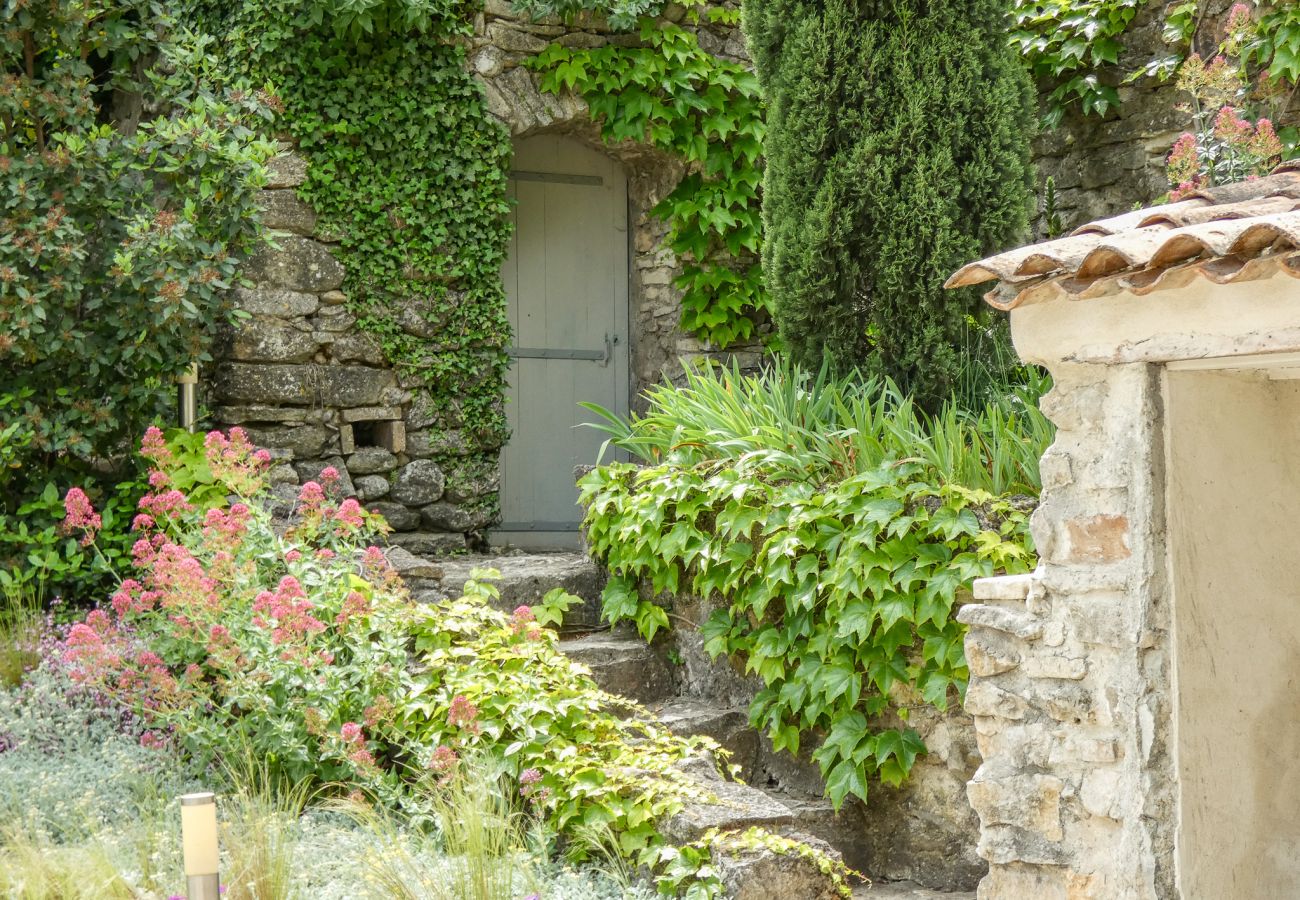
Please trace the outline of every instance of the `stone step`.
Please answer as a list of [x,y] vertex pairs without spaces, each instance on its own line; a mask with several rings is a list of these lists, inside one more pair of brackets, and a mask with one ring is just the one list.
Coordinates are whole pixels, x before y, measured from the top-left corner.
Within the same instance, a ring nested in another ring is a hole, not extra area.
[[560,641],[560,648],[572,659],[590,667],[594,681],[604,690],[644,704],[660,702],[676,695],[678,688],[678,674],[672,664],[637,636],[603,632]]
[[604,572],[590,557],[580,553],[539,553],[535,554],[474,554],[440,558],[435,561],[441,572],[439,578],[420,580],[415,599],[427,602],[459,596],[464,585],[475,568],[497,569],[502,575],[495,583],[502,596],[494,605],[505,611],[511,611],[519,606],[539,603],[551,589],[560,588],[581,598],[583,603],[570,608],[565,615],[562,628],[590,628],[599,626],[600,598],[606,579]]
[[702,699],[689,697],[676,697],[648,706],[658,719],[674,733],[680,736],[707,736],[731,753],[729,764],[739,767],[742,780],[751,781],[759,747],[758,734],[748,726],[748,710],[743,707],[720,707]]
[[854,889],[853,896],[854,900],[976,900],[976,893],[972,891],[946,892],[933,890],[921,887],[912,882],[889,882],[877,881],[870,884],[862,885]]

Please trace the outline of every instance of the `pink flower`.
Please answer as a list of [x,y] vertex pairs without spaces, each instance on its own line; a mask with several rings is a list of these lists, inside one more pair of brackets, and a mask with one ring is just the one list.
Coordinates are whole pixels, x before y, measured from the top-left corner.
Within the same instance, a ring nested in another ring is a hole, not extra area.
[[284,557],[286,561],[290,563],[299,561],[302,556],[301,550],[293,549],[285,553]]
[[150,426],[145,432],[141,442],[140,451],[141,455],[159,464],[167,463],[172,461],[172,455],[166,444],[165,438],[162,431],[157,426]]
[[455,695],[449,707],[447,720],[450,725],[461,727],[472,733],[478,733],[479,727],[476,721],[479,714],[478,708],[462,695]]
[[436,775],[448,777],[454,769],[458,761],[458,757],[454,750],[448,747],[440,745],[435,749],[429,762],[426,767]]
[[1239,144],[1248,142],[1253,136],[1254,130],[1250,123],[1242,117],[1233,106],[1224,106],[1219,110],[1214,123],[1214,135],[1229,144]]
[[1237,3],[1231,9],[1226,24],[1226,29],[1230,34],[1241,30],[1250,25],[1251,19],[1251,11],[1249,6],[1244,3]]
[[348,498],[341,503],[335,514],[335,520],[354,529],[363,526],[366,513],[355,498]]
[[356,768],[364,770],[372,769],[376,766],[374,757],[368,749],[360,748],[351,752],[348,756],[348,758]]
[[101,517],[96,513],[88,497],[81,488],[74,487],[69,490],[64,498],[65,518],[61,526],[65,532],[84,531],[81,545],[85,546],[93,542],[96,533],[102,525]]
[[332,549],[326,548],[320,548],[316,553],[317,558],[323,560],[327,560],[335,558],[336,554]]
[[166,741],[162,736],[152,731],[147,731],[142,733],[139,739],[140,746],[149,749],[161,749],[166,746]]
[[271,454],[265,449],[259,449],[253,453],[253,459],[258,463],[262,465],[268,465],[271,461]]
[[321,470],[319,476],[322,483],[327,487],[331,486],[340,479],[340,474],[336,467],[332,466],[328,466]]
[[341,737],[345,743],[355,743],[361,740],[363,736],[361,724],[353,722],[348,722],[343,724],[340,730]]
[[299,503],[309,508],[314,508],[318,507],[325,502],[326,498],[323,489],[319,483],[315,481],[308,481],[301,486],[298,498]]
[[132,530],[141,531],[150,529],[155,526],[155,520],[148,514],[141,513],[134,516],[132,523]]
[[542,779],[542,774],[535,768],[530,768],[523,771],[519,778],[521,796],[526,797],[530,797],[538,790],[536,786]]
[[167,486],[170,482],[169,476],[161,470],[153,470],[149,473],[148,480],[150,487],[156,490]]

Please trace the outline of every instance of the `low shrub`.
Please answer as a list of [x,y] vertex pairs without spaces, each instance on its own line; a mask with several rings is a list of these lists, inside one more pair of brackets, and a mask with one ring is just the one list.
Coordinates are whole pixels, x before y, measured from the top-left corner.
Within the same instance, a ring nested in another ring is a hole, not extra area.
[[972,579],[1002,572],[1027,572],[1034,564],[1027,516],[1037,490],[1037,461],[1052,433],[1026,390],[974,415],[951,406],[932,417],[918,411],[888,383],[835,380],[783,367],[756,376],[690,369],[684,387],[660,386],[648,392],[649,412],[629,422],[609,417],[614,442],[647,460],[648,466],[619,463],[595,469],[580,480],[588,545],[612,573],[603,596],[603,616],[612,623],[632,619],[647,640],[670,623],[666,610],[649,596],[685,592],[716,607],[700,628],[708,654],[736,658],[765,684],[750,706],[751,724],[766,731],[776,748],[796,753],[810,745],[836,807],[848,796],[867,797],[869,778],[899,785],[925,747],[914,729],[882,726],[877,718],[891,712],[905,722],[908,704],[925,702],[943,709],[964,691],[968,676],[956,609]]

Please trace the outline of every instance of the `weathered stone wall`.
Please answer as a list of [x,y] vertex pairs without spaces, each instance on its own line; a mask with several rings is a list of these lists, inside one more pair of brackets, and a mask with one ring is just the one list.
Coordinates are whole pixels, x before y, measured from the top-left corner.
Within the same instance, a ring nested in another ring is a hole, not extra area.
[[1168,722],[1171,716],[1169,610],[1164,566],[1163,461],[1158,367],[1135,363],[1115,366],[1061,365],[1052,367],[1055,385],[1042,407],[1060,431],[1042,462],[1044,493],[1031,525],[1041,561],[1034,575],[996,580],[984,589],[985,603],[964,606],[958,617],[969,626],[966,648],[971,678],[964,708],[973,715],[983,763],[969,785],[969,798],[981,821],[979,852],[992,866],[978,894],[984,900],[1138,900],[1173,897],[1172,846],[1175,812]]
[[[1057,213],[1065,233],[1082,224],[1149,204],[1169,190],[1164,162],[1176,138],[1191,126],[1187,95],[1177,90],[1172,82],[1143,77],[1131,84],[1121,84],[1123,74],[1143,69],[1151,60],[1170,55],[1173,50],[1163,39],[1165,0],[1151,0],[1142,9],[1123,38],[1118,70],[1103,77],[1117,87],[1122,101],[1118,109],[1102,117],[1070,113],[1058,127],[1043,130],[1033,142],[1033,156],[1039,172],[1039,215],[1035,223],[1035,239],[1046,238],[1046,225],[1042,216],[1042,190],[1047,177],[1053,178],[1057,193]],[[1202,4],[1200,25],[1192,46],[1206,59],[1215,55],[1222,36],[1222,26],[1233,0],[1213,0]],[[1300,124],[1300,105],[1293,96],[1290,106],[1277,115],[1277,125]],[[1042,85],[1039,96],[1043,103],[1054,85]]]
[[[280,460],[270,475],[278,490],[288,497],[300,482],[316,478],[327,465],[341,472],[341,490],[384,514],[397,533],[392,542],[418,553],[464,550],[468,539],[486,526],[495,512],[496,448],[469,444],[451,413],[435,413],[415,384],[400,382],[375,339],[358,329],[343,292],[344,269],[332,254],[333,239],[318,232],[315,213],[296,196],[295,188],[306,179],[306,163],[286,147],[271,163],[271,180],[260,199],[266,225],[277,232],[275,243],[252,259],[245,272],[254,286],[234,290],[234,305],[248,316],[221,331],[215,348],[218,361],[204,381],[206,398],[218,425],[245,427],[253,441],[272,450]],[[411,327],[421,327],[422,318],[411,316]]]

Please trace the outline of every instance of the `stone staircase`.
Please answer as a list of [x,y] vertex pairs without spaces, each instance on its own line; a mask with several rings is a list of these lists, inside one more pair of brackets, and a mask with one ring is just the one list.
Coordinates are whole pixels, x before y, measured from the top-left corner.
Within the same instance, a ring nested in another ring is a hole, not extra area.
[[[687,770],[701,781],[702,791],[718,799],[691,805],[664,826],[669,837],[682,842],[694,840],[710,828],[743,829],[757,824],[838,852],[850,866],[870,872],[870,863],[854,834],[861,829],[853,816],[835,813],[820,791],[820,783],[801,770],[796,777],[774,777],[770,770],[776,757],[763,737],[748,726],[747,707],[719,705],[705,698],[686,695],[680,666],[630,632],[609,631],[600,625],[598,603],[605,576],[593,561],[579,553],[501,554],[445,558],[432,563],[396,548],[389,557],[407,581],[416,599],[427,602],[457,595],[475,567],[500,570],[498,607],[506,611],[539,602],[547,592],[559,586],[584,600],[570,609],[561,628],[561,648],[572,658],[586,665],[601,688],[639,702],[677,734],[710,736],[730,752],[747,784],[723,781],[706,758],[691,764]],[[723,864],[724,878],[736,900],[817,900],[823,895],[814,878],[791,860],[756,852]],[[854,897],[894,900],[975,900],[975,893],[933,891],[909,882],[874,882],[856,887]]]

